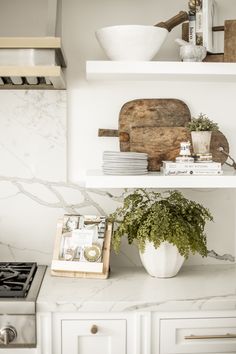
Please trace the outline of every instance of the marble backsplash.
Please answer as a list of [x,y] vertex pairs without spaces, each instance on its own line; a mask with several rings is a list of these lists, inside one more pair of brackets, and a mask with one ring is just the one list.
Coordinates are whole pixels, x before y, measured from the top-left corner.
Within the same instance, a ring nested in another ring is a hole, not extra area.
[[[0,261],[35,261],[42,264],[50,264],[52,256],[54,239],[57,219],[65,213],[92,213],[106,215],[113,211],[123,198],[124,190],[107,191],[103,190],[88,190],[76,184],[67,181],[67,138],[69,134],[67,130],[67,122],[66,91],[5,91],[1,90],[0,95],[0,219]],[[215,223],[208,226],[209,240],[209,257],[204,260],[197,256],[192,257],[187,263],[196,264],[234,262],[235,248],[235,195],[233,190],[206,190],[199,191],[189,190],[184,192],[187,196],[198,200],[214,211]],[[130,246],[124,241],[119,257],[113,254],[111,260],[112,265],[133,266],[140,266],[139,256],[135,246]],[[222,213],[227,207],[228,212],[223,224],[221,221]]]

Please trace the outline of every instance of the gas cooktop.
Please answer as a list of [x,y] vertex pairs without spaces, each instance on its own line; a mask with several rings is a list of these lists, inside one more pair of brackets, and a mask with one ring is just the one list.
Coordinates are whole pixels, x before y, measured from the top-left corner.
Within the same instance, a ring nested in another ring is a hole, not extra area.
[[36,303],[37,298],[44,275],[46,270],[46,266],[38,265],[35,263],[31,262],[8,262],[4,263],[0,262],[0,348],[27,348],[36,347],[36,312],[37,308]]
[[11,263],[0,263],[0,298],[11,298],[18,297],[22,298],[26,296],[28,292],[32,282],[35,273],[37,268],[37,263],[19,263],[13,262]]

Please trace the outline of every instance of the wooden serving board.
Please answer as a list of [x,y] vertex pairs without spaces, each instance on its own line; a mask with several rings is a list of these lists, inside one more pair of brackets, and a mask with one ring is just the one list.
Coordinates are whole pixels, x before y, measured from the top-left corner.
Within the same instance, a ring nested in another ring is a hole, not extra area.
[[133,128],[142,127],[183,127],[191,120],[191,116],[190,111],[188,107],[183,101],[176,99],[138,99],[125,103],[121,109],[119,117],[119,126],[120,148],[121,151],[130,151],[130,142],[127,138],[127,134],[129,137]]
[[[130,151],[137,152],[144,152],[148,154],[148,171],[159,171],[163,161],[165,160],[174,161],[179,154],[180,148],[180,142],[191,140],[190,132],[185,127],[133,127],[130,133]],[[218,147],[223,147],[227,153],[229,150],[229,146],[226,137],[220,132],[214,132],[212,136],[211,145],[210,149],[213,155],[213,161],[224,163],[226,161],[227,157],[218,151]]]

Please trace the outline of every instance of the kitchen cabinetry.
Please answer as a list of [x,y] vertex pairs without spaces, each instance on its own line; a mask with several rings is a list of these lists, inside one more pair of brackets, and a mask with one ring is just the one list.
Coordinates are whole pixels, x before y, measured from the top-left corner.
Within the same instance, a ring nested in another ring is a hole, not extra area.
[[[110,354],[123,354],[134,353],[136,352],[135,348],[136,344],[138,316],[134,314],[131,315],[123,313],[112,314],[106,313],[55,313],[53,316],[53,335],[52,354],[89,354],[93,353]],[[141,354],[150,354],[145,351]]]
[[62,320],[61,328],[62,334],[62,349],[61,354],[78,354],[76,353],[85,354],[97,353],[110,354],[126,354],[126,320]]
[[[51,277],[49,269],[46,273],[37,302],[38,316],[38,344],[40,349],[37,354],[85,354],[89,353],[104,354],[220,354],[236,353],[236,338],[228,338],[228,334],[236,336],[236,302],[235,287],[236,269],[234,265],[209,265],[186,267],[181,271],[181,276],[166,280],[154,278],[147,275],[143,268],[113,268],[109,280],[77,279],[69,278]],[[225,338],[183,339],[190,335],[201,336],[227,336]]]
[[215,353],[236,353],[236,318],[208,318],[198,319],[192,318],[194,319],[168,319],[160,320],[160,354],[197,354],[204,353],[202,354]]

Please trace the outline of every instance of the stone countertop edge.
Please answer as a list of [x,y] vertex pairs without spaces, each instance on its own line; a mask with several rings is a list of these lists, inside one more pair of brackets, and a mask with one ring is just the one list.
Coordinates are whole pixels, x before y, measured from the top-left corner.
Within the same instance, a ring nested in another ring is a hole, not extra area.
[[43,281],[37,301],[37,312],[95,312],[100,313],[123,312],[139,311],[146,312],[154,311],[167,312],[175,311],[179,312],[184,311],[224,311],[236,309],[236,265],[215,265],[189,266],[183,267],[179,274],[175,278],[162,279],[154,278],[148,275],[143,268],[112,268],[109,278],[105,280],[93,279],[71,278],[50,276],[50,268],[48,268]]

